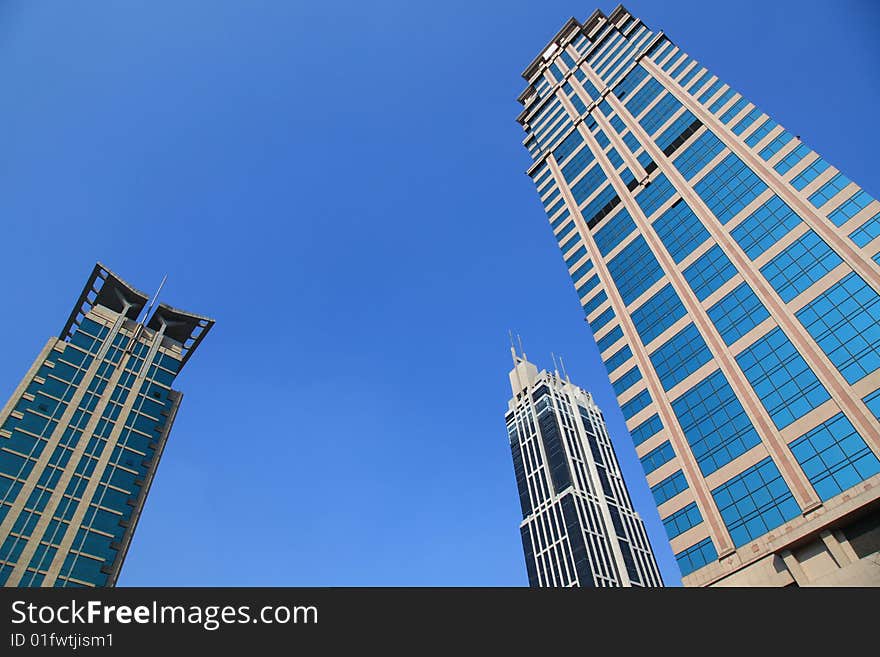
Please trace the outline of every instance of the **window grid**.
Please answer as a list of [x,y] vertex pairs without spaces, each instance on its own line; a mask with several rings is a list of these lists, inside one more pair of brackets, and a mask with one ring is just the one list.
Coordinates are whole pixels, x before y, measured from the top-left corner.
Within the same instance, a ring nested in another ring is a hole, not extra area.
[[789,302],[803,292],[811,285],[819,280],[843,261],[815,232],[809,230],[762,267],[760,271],[785,302]]
[[683,199],[679,199],[665,212],[654,221],[653,227],[664,246],[677,264],[707,240],[710,234],[700,220]]
[[658,348],[650,355],[650,359],[664,389],[668,391],[702,366],[711,360],[712,355],[695,325],[691,323]]
[[663,520],[664,527],[670,540],[699,524],[703,521],[702,517],[695,503],[693,502]]
[[748,332],[769,316],[769,312],[752,290],[747,283],[743,282],[711,307],[708,311],[709,316],[725,343],[729,346]]
[[731,235],[745,252],[750,259],[754,260],[767,250],[771,246],[801,223],[800,217],[786,204],[779,197],[774,195],[741,222],[731,231]]
[[705,253],[697,259],[683,271],[683,275],[699,300],[703,301],[739,272],[736,268],[716,243]]
[[725,149],[724,145],[712,131],[706,129],[680,156],[673,161],[674,165],[686,180],[689,180],[701,170],[716,156]]
[[695,185],[694,189],[717,219],[726,225],[741,210],[768,188],[735,154],[731,153]]

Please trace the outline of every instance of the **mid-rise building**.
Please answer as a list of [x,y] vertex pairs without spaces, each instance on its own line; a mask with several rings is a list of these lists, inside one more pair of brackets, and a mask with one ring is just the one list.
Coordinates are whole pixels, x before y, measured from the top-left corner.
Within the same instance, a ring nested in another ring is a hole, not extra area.
[[117,580],[183,395],[172,388],[175,379],[213,325],[214,321],[161,303],[141,320],[149,298],[99,263],[93,270],[60,335],[49,340],[0,413],[0,585],[24,587],[77,587],[114,586]]
[[880,202],[671,40],[619,6],[608,16],[597,10],[584,23],[570,18],[525,70],[520,120],[532,162],[529,169],[625,418],[686,585],[785,585],[880,584],[880,207]]
[[512,392],[506,421],[523,519],[520,528],[529,583],[533,587],[563,587],[662,586],[662,580],[642,521],[634,509],[619,467],[603,416],[589,393],[559,376],[558,372],[538,371],[536,366],[512,350],[514,367],[509,376]]

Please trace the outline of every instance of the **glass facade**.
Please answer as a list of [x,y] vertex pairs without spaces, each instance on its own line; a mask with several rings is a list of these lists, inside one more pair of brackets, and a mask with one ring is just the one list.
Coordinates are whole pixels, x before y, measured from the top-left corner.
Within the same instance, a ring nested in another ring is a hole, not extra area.
[[514,354],[514,370],[509,374],[513,393],[506,419],[511,452],[523,519],[520,529],[530,587],[561,587],[662,586],[662,581],[642,521],[633,509],[601,412],[587,392],[553,374],[538,371],[534,365]]
[[[607,17],[597,10],[584,25],[572,19],[522,74],[529,84],[519,100],[525,106],[519,118],[533,162],[528,171],[542,199],[563,199],[549,220],[565,215],[581,254],[565,262],[572,273],[590,263],[591,295],[579,299],[608,371],[684,576],[691,575],[742,549],[743,560],[763,555],[762,537],[799,525],[820,528],[813,510],[825,506],[824,521],[831,522],[842,499],[876,487],[880,438],[876,399],[880,390],[880,202],[671,41],[619,7]],[[552,107],[553,121],[536,120]]]
[[136,321],[148,298],[99,265],[95,268],[79,303],[59,338],[50,340],[0,416],[0,583],[9,586],[93,587],[114,585],[182,396],[171,388],[180,369],[214,322],[160,304],[146,324]]

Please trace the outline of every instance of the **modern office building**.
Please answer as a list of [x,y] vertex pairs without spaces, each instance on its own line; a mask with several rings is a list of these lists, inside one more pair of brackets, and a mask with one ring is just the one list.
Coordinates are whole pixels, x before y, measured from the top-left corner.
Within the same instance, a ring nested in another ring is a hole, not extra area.
[[523,519],[520,528],[529,583],[533,587],[559,587],[662,586],[662,580],[641,519],[634,510],[600,411],[589,393],[560,377],[557,372],[538,371],[536,366],[512,350],[514,368],[509,374],[512,393],[506,420]]
[[528,84],[518,100],[525,106],[518,118],[526,133],[524,144],[534,160],[529,168],[622,409],[686,585],[741,585],[880,584],[880,371],[880,204],[837,169],[671,41],[619,6],[607,17],[597,10],[583,23],[571,18],[522,73]]
[[183,395],[170,386],[213,325],[212,320],[161,304],[140,320],[149,299],[99,263],[94,269],[59,336],[48,341],[0,413],[0,582],[6,586],[32,587],[111,586],[115,585]]

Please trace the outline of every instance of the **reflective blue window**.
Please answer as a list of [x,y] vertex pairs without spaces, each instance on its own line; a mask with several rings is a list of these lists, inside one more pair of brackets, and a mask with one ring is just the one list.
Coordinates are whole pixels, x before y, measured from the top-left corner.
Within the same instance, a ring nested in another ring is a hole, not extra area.
[[774,168],[779,174],[783,175],[785,174],[811,152],[810,148],[805,144],[801,143],[794,149],[777,163]]
[[856,273],[851,273],[796,313],[797,317],[849,384],[853,384],[874,372],[880,367],[880,297]]
[[726,147],[711,131],[707,129],[695,140],[688,147],[683,153],[672,162],[686,180],[689,180],[701,170]]
[[637,138],[631,132],[627,132],[623,137],[623,140],[629,149],[631,153],[635,153],[641,146]]
[[745,130],[753,124],[756,119],[762,115],[761,110],[755,107],[732,128],[732,132],[737,135],[741,135]]
[[604,361],[607,371],[611,373],[632,357],[632,353],[628,345],[624,345],[624,346],[607,359]]
[[661,334],[679,319],[685,315],[686,311],[677,294],[671,284],[667,284],[630,314],[642,343],[646,345]]
[[654,221],[653,227],[664,246],[676,263],[680,263],[688,255],[709,237],[709,233],[703,224],[683,199],[679,199],[665,212]]
[[772,459],[768,457],[711,492],[734,543],[737,548],[763,535],[790,520],[800,515],[800,510]]
[[789,445],[793,454],[804,471],[820,498],[825,501],[880,472],[880,462],[846,417],[841,412],[810,431]]
[[619,396],[637,382],[642,379],[642,376],[638,366],[634,366],[615,381],[612,382],[612,386],[616,394]]
[[821,158],[817,157],[814,161],[809,164],[802,172],[792,179],[791,184],[795,189],[799,191],[803,189],[811,182],[824,172],[830,166],[827,162]]
[[682,575],[684,577],[701,568],[711,562],[716,561],[718,557],[717,552],[710,538],[707,537],[698,543],[675,555]]
[[760,271],[785,302],[789,302],[843,261],[813,230],[809,230],[763,266]]
[[663,520],[664,527],[670,540],[702,522],[702,517],[695,503],[693,502]]
[[577,291],[579,298],[583,299],[585,296],[599,284],[598,275],[594,274],[594,275],[587,279],[584,283],[577,287]]
[[753,147],[774,129],[778,124],[771,118],[767,117],[763,123],[745,140],[748,146]]
[[640,459],[643,469],[646,475],[652,472],[675,457],[674,451],[669,441],[666,441]]
[[695,325],[691,323],[655,350],[650,356],[652,364],[665,390],[669,390],[703,365],[711,360],[712,355]]
[[703,475],[706,476],[760,443],[760,439],[733,390],[719,369],[691,388],[671,404]]
[[800,217],[786,204],[779,197],[774,195],[732,230],[731,234],[750,259],[754,260],[785,235],[801,223]]
[[571,186],[571,193],[576,202],[579,206],[597,190],[607,179],[599,164],[595,164],[578,182]]
[[612,204],[615,200],[619,200],[612,186],[608,185],[591,201],[582,209],[582,215],[589,226],[595,225],[595,221],[599,220],[613,208]]
[[684,276],[697,297],[702,301],[706,299],[726,282],[736,275],[737,271],[735,267],[717,244],[710,248],[707,252],[698,258],[682,272]]
[[620,253],[608,263],[608,269],[625,304],[629,305],[653,284],[663,276],[663,271],[642,235],[638,235],[635,239],[622,249]]
[[849,237],[858,247],[864,247],[880,235],[880,213],[865,222],[857,229],[850,233]]
[[660,174],[634,198],[642,210],[646,217],[650,217],[665,201],[672,197],[675,192],[674,188],[665,175]]
[[739,212],[759,195],[768,188],[736,155],[731,153],[695,185],[694,189],[711,211],[722,223],[726,223],[736,216]]
[[635,396],[629,401],[621,405],[621,410],[625,419],[629,419],[648,406],[652,401],[650,394],[647,390],[643,390]]
[[654,78],[650,78],[629,100],[624,103],[626,107],[635,118],[664,90],[662,84]]
[[810,195],[808,199],[814,207],[819,208],[832,199],[838,193],[844,189],[851,181],[841,173],[838,173],[827,182],[820,187],[817,191]]
[[658,506],[659,506],[688,488],[688,484],[682,471],[679,470],[650,489]]
[[[573,272],[572,271],[571,278],[575,283],[587,273],[593,266],[591,261],[587,260]],[[583,256],[586,255],[586,250],[583,246],[583,252],[578,256],[577,260],[573,260],[572,263],[573,264]]]
[[862,400],[875,417],[880,421],[880,389],[879,389],[867,396]]
[[747,283],[743,282],[732,291],[726,295],[708,310],[708,314],[725,343],[729,346],[769,316],[769,313]]
[[726,105],[728,101],[732,98],[735,93],[736,92],[730,87],[722,93],[712,104],[709,108],[710,112],[717,113],[720,109]]
[[595,319],[589,323],[591,330],[594,334],[597,332],[610,321],[615,317],[613,309],[609,307]]
[[829,394],[780,328],[775,328],[736,357],[738,363],[778,429],[782,429],[829,399]]
[[766,161],[768,160],[781,150],[784,146],[790,142],[793,137],[789,132],[783,131],[762,149],[759,154],[762,159]]
[[553,152],[553,156],[559,164],[575,151],[584,141],[582,136],[578,130],[575,130],[559,144]]
[[605,351],[613,344],[623,337],[622,329],[618,326],[615,326],[608,334],[596,342],[600,353]]
[[829,219],[837,226],[841,226],[870,204],[873,198],[860,189],[853,194],[828,215]]
[[638,446],[649,438],[657,434],[663,427],[662,423],[657,413],[653,415],[636,427],[630,432],[634,445]]
[[744,97],[740,97],[720,118],[721,122],[727,124],[731,122],[746,106],[748,104],[748,100]]
[[607,295],[604,290],[600,290],[597,294],[583,304],[583,309],[585,316],[589,315],[607,300]]
[[612,147],[609,151],[608,154],[609,161],[614,169],[617,170],[623,163],[623,161],[617,150]]
[[682,88],[686,88],[688,84],[700,70],[701,66],[697,64],[687,72],[682,78],[679,82],[679,84]]
[[682,108],[682,104],[668,91],[646,114],[639,122],[648,135],[652,135],[665,123],[670,119],[675,112]]
[[694,115],[689,111],[684,111],[681,115],[654,140],[658,147],[662,150],[664,150],[680,137],[689,127],[697,121]]
[[[707,78],[711,76],[708,70],[703,70],[701,74],[695,79],[688,89],[688,92],[693,95],[703,86],[707,79]],[[682,85],[684,85],[684,81],[682,81]]]
[[570,183],[595,160],[594,156],[592,152],[588,147],[584,146],[566,165],[562,167],[561,171],[566,181]]
[[625,208],[621,208],[616,214],[606,221],[602,227],[595,231],[594,238],[597,246],[602,255],[605,256],[623,241],[623,239],[635,231],[636,226],[630,215]]

